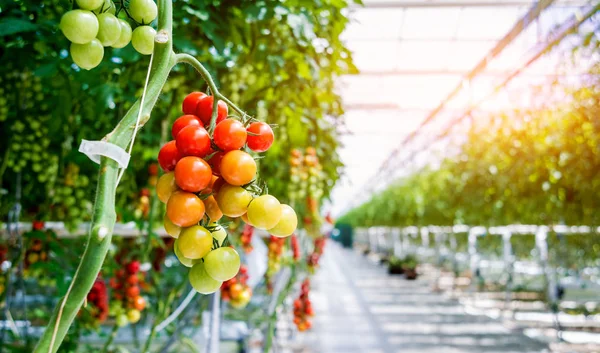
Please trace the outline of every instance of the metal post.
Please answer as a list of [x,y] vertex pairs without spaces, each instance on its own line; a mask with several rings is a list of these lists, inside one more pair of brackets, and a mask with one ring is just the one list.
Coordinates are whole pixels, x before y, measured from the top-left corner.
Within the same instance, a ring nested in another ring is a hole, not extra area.
[[548,227],[543,226],[539,227],[535,235],[536,244],[539,254],[539,262],[543,270],[549,306],[554,315],[554,322],[558,338],[562,341],[561,333],[562,329],[558,317],[558,299],[556,275],[553,269],[548,262],[548,245],[547,241],[548,231]]
[[220,322],[221,324],[220,315],[220,289],[211,295],[210,304],[211,308],[209,328],[209,332],[207,346],[205,352],[208,353],[219,353],[220,335]]
[[512,250],[511,238],[512,234],[510,230],[506,229],[502,232],[503,246],[503,257],[506,276],[507,274],[507,279],[505,287],[505,303],[504,308],[506,309],[511,299],[512,288],[514,271],[514,258]]
[[475,228],[470,228],[468,235],[468,250],[470,261],[471,277],[472,275],[471,285],[471,289],[473,289],[473,285],[475,282],[475,280],[479,280],[480,275],[479,270],[479,255],[477,251],[477,242],[478,230]]

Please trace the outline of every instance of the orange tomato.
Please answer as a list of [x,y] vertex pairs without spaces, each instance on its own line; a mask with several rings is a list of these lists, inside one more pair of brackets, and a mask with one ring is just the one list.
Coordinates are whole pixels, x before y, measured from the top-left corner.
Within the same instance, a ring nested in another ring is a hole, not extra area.
[[204,203],[194,194],[181,191],[175,191],[168,200],[166,210],[167,216],[171,221],[174,224],[181,227],[188,227],[198,223],[204,215],[205,211]]
[[247,184],[255,178],[257,167],[256,163],[252,157],[246,152],[239,150],[234,150],[225,154],[221,162],[220,171],[222,176],[230,185],[239,186]]

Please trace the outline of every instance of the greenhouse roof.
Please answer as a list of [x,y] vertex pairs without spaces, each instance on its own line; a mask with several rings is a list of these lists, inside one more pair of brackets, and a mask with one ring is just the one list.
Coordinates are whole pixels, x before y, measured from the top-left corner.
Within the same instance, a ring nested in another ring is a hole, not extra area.
[[[346,166],[345,174],[333,193],[333,214],[338,215],[390,181],[406,172],[407,168],[391,167],[392,173],[382,173],[382,166],[402,141],[428,119],[430,132],[438,132],[457,116],[469,109],[479,112],[497,111],[509,107],[529,107],[536,101],[530,88],[558,77],[569,79],[561,67],[564,51],[554,51],[524,67],[533,54],[543,50],[559,26],[578,18],[588,7],[584,1],[490,1],[484,0],[394,1],[374,1],[364,1],[365,7],[355,7],[349,15],[352,21],[342,38],[351,51],[360,74],[340,78],[338,88],[344,102],[345,110],[341,157]],[[499,92],[493,90],[515,72],[519,73]],[[485,60],[484,67],[468,80],[464,79],[474,68]],[[495,56],[489,54],[498,48],[499,43],[507,43]],[[512,38],[518,23],[522,18],[522,28]],[[595,30],[588,22],[580,27]],[[578,74],[571,68],[569,75]]]

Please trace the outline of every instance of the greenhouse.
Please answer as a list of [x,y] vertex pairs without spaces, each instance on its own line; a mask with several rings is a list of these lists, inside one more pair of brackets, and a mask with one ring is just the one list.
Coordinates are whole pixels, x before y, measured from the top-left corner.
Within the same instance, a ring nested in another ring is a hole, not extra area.
[[403,353],[600,352],[600,2],[589,0],[278,0],[274,1],[104,0],[0,1],[0,353]]

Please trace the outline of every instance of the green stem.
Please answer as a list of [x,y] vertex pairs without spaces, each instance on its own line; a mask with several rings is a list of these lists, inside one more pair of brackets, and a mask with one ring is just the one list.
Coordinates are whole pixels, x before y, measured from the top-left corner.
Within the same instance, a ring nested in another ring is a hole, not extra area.
[[213,106],[211,119],[208,131],[211,135],[216,124],[218,109],[218,101],[222,100],[238,113],[243,116],[246,116],[245,112],[234,104],[226,97],[221,94],[208,71],[196,58],[188,54],[180,53],[175,56],[176,63],[185,63],[190,65],[196,69],[207,83],[215,99],[213,102]]
[[119,329],[119,326],[115,323],[112,329],[109,337],[104,346],[103,345],[102,353],[106,353],[114,340],[116,336]]
[[[59,301],[49,322],[33,353],[55,353],[59,348],[69,328],[81,307],[101,268],[110,245],[114,226],[116,220],[115,197],[119,167],[115,161],[102,156],[100,166],[96,197],[87,245],[70,285],[64,297]],[[138,116],[141,108],[140,128],[147,121],[171,69],[175,63],[175,57],[172,50],[172,0],[159,0],[158,32],[155,42],[150,78],[143,107],[139,100],[134,104],[112,132],[103,139],[124,149],[129,145]]]

